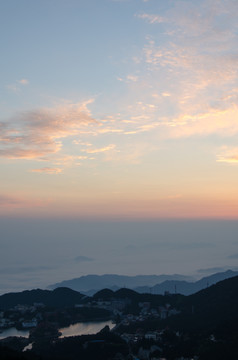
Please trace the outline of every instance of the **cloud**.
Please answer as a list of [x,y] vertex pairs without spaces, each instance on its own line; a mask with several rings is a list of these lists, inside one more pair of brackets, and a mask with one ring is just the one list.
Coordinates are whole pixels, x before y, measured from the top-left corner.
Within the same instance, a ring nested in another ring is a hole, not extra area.
[[28,80],[24,78],[18,81],[18,83],[20,83],[22,85],[28,85],[29,84],[29,80]]
[[0,156],[13,159],[36,159],[41,160],[46,157],[60,151],[62,147],[62,141],[64,138],[76,136],[87,127],[98,123],[92,117],[90,112],[86,106],[94,100],[90,100],[83,103],[71,104],[73,103],[66,103],[53,108],[45,108],[32,111],[28,111],[20,114],[14,117],[9,121],[1,122],[0,125],[1,132],[0,139]]
[[[234,91],[234,84],[237,78],[237,60],[238,54],[231,54],[222,50],[214,52],[210,50],[205,51],[198,45],[190,44],[190,40],[184,44],[174,43],[170,43],[166,46],[162,46],[151,39],[144,48],[145,62],[150,66],[150,70],[153,75],[149,79],[150,83],[154,88],[154,92],[161,87],[155,82],[156,80],[166,84],[166,91],[163,91],[164,94],[169,93],[173,98],[174,105],[177,105],[177,109],[183,111],[189,107],[193,111],[197,108],[201,109],[208,103],[212,104],[219,103]],[[235,95],[233,92],[233,99],[223,101],[223,103],[233,103],[235,99]],[[231,48],[234,45],[230,44]]]
[[19,87],[15,84],[9,84],[7,85],[6,86],[7,90],[9,90],[11,92],[15,93],[19,92]]
[[[151,26],[151,34],[147,36],[142,55],[134,66],[134,72],[140,74],[136,86],[132,88],[133,93],[132,98],[136,96],[144,102],[151,98],[151,103],[158,105],[155,112],[150,114],[150,123],[160,122],[164,129],[170,129],[165,135],[178,137],[199,135],[204,136],[215,134],[222,136],[232,136],[238,133],[237,118],[237,105],[238,100],[237,83],[238,76],[237,67],[238,56],[236,35],[238,28],[236,17],[238,10],[238,3],[231,0],[222,1],[204,0],[197,2],[182,1],[178,0],[160,14],[154,13],[142,13],[135,16],[152,24],[163,23],[163,41],[157,39],[155,26]],[[137,108],[133,103],[134,114],[139,113]]]
[[0,195],[0,206],[17,205],[21,203],[22,201],[22,200],[16,197],[9,196],[5,195]]
[[128,74],[130,75],[127,75],[125,79],[121,77],[117,77],[117,79],[118,81],[128,83],[133,82],[137,82],[138,80],[138,76],[132,74]]
[[123,129],[108,127],[105,127],[98,129],[98,134],[116,133],[123,133],[124,131]]
[[213,109],[211,108],[206,112],[199,113],[194,115],[192,114],[186,113],[172,120],[169,124],[170,129],[169,132],[172,137],[188,137],[196,135],[205,136],[213,134],[217,134],[222,137],[227,136],[235,136],[238,132],[238,124],[237,120],[238,116],[238,106],[234,105],[233,106],[224,110],[220,109]]
[[132,75],[127,75],[127,80],[135,82],[137,82],[138,78],[138,76]]
[[62,156],[57,156],[57,158],[53,160],[53,163],[56,165],[60,165],[66,167],[74,165],[79,165],[81,160],[82,161],[84,160],[91,159],[87,156],[81,155],[80,156],[70,155],[66,155]]
[[114,148],[115,150],[116,145],[112,144],[109,145],[101,148],[93,149],[89,148],[87,149],[83,149],[82,151],[87,153],[90,154],[102,153],[113,150]]
[[84,142],[80,140],[73,140],[73,144],[78,145],[80,144],[86,146],[92,146],[92,143],[86,142]]
[[94,259],[86,256],[78,256],[73,259],[77,262],[89,262],[94,261]]
[[139,142],[135,141],[135,142],[125,145],[124,145],[123,149],[112,151],[106,152],[105,155],[105,161],[109,161],[114,163],[133,164],[140,164],[143,158],[146,153],[148,154],[154,151],[157,147],[150,143],[146,142]]
[[63,169],[59,168],[55,168],[45,167],[44,168],[34,169],[31,170],[31,172],[39,173],[54,174],[58,174],[62,173]]
[[46,205],[46,203],[39,199],[33,199],[35,200],[28,199],[24,196],[18,195],[14,196],[10,195],[0,194],[0,208],[4,210],[8,209],[9,210],[18,208],[33,207],[39,206]]
[[[143,49],[132,58],[133,66],[120,80],[127,84],[128,92],[124,98],[124,103],[119,99],[120,109],[115,114],[111,113],[99,122],[94,119],[88,108],[92,100],[77,104],[65,103],[53,108],[44,108],[22,113],[0,124],[0,156],[13,159],[32,159],[53,161],[50,166],[42,169],[32,169],[36,172],[47,172],[47,169],[55,169],[88,159],[87,156],[81,159],[69,154],[63,154],[68,137],[71,144],[83,146],[80,137],[92,136],[94,138],[110,135],[112,139],[99,145],[89,138],[91,146],[85,145],[83,150],[74,147],[74,151],[82,151],[82,155],[104,153],[110,160],[125,158],[129,159],[132,154],[125,154],[124,149],[115,152],[116,145],[106,145],[114,142],[114,135],[120,137],[126,135],[126,141],[139,134],[148,133],[163,138],[173,138],[197,136],[208,136],[214,134],[221,136],[235,136],[238,132],[238,116],[237,61],[238,57],[236,32],[238,28],[236,18],[238,7],[235,1],[231,0],[220,1],[204,0],[193,2],[178,0],[171,3],[159,12],[152,13],[142,12],[135,15],[139,20],[148,22],[152,26],[146,26],[146,31],[151,28],[151,34],[147,36]],[[29,81],[24,78],[17,81],[17,85],[27,85]],[[218,161],[228,161],[228,159],[220,157]],[[163,38],[157,36],[158,29]],[[138,156],[133,152],[133,159]],[[236,162],[234,156],[231,161]]]
[[21,91],[21,87],[24,86],[28,85],[29,84],[29,80],[28,80],[24,78],[23,78],[19,80],[14,83],[10,84],[9,84],[5,87],[10,91],[14,93],[19,93]]
[[238,149],[237,147],[231,148],[225,146],[221,148],[221,153],[217,155],[217,162],[223,162],[233,164],[238,164]]
[[142,14],[136,14],[135,16],[141,19],[147,20],[150,24],[159,23],[165,22],[165,19],[164,18],[160,16],[155,14],[150,14],[144,13]]

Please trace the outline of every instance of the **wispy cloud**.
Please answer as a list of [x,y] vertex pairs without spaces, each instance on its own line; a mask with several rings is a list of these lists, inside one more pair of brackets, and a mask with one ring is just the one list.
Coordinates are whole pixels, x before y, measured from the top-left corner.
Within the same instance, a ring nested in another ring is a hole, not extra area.
[[106,161],[110,161],[114,163],[133,164],[137,164],[141,163],[142,160],[145,155],[154,151],[156,147],[152,144],[147,142],[139,142],[135,141],[129,144],[128,144],[121,149],[119,150],[110,151],[105,153],[105,159]]
[[25,78],[23,78],[13,83],[7,85],[6,88],[11,92],[15,93],[19,93],[21,90],[22,86],[25,86],[29,84],[29,80]]
[[117,77],[117,81],[118,80],[122,82],[128,83],[133,82],[137,82],[138,80],[138,76],[136,75],[130,74],[125,77],[126,78],[121,77]]
[[1,207],[3,204],[4,206],[11,205],[17,205],[23,201],[20,198],[16,197],[8,196],[4,195],[0,195],[0,203]]
[[219,154],[217,156],[217,162],[223,162],[233,164],[238,164],[238,149],[237,147],[231,148],[224,146],[221,150]]
[[135,82],[137,82],[138,78],[138,76],[134,75],[127,75],[127,80]]
[[62,147],[62,141],[64,138],[76,136],[87,126],[96,124],[95,118],[93,119],[87,106],[93,100],[90,100],[83,103],[74,104],[70,103],[66,103],[53,108],[46,108],[22,113],[14,117],[9,121],[1,122],[0,125],[1,132],[0,139],[0,156],[3,157],[15,159],[36,159],[41,160],[48,156],[59,152]]
[[28,85],[29,84],[29,80],[24,78],[18,81],[21,85]]
[[57,156],[57,158],[52,160],[52,161],[54,164],[55,165],[60,165],[66,167],[68,167],[76,164],[77,165],[81,164],[81,160],[82,161],[89,159],[91,159],[87,156],[83,155],[64,155],[62,156]]
[[[126,137],[125,143],[133,137],[141,136],[145,133],[165,139],[182,137],[218,135],[221,137],[237,135],[238,131],[238,90],[236,85],[238,77],[237,66],[238,55],[236,33],[238,28],[236,17],[238,6],[233,0],[218,1],[204,0],[193,2],[179,0],[168,5],[167,10],[151,12],[137,12],[135,16],[138,22],[146,21],[151,32],[146,38],[143,49],[132,58],[133,65],[124,76],[118,78],[128,90],[126,96],[118,100],[118,112],[112,110],[97,122],[89,109],[92,99],[78,104],[66,102],[51,108],[43,108],[25,112],[15,116],[11,119],[0,124],[0,156],[10,159],[50,160],[51,164],[47,167],[33,169],[32,172],[60,173],[61,167],[79,163],[90,158],[85,155],[105,153],[104,159],[124,159],[126,154],[117,141],[118,138]],[[75,147],[70,154],[65,151],[68,138]],[[22,78],[13,86],[24,86],[29,83],[28,79]],[[230,159],[220,156],[217,161],[237,162],[235,156]],[[127,157],[137,162],[137,151],[132,151]],[[163,36],[156,37],[156,29],[162,30]],[[129,144],[123,145],[126,149],[130,149]],[[93,145],[82,145],[83,141]],[[73,151],[77,151],[78,157]]]
[[135,16],[142,19],[147,20],[150,24],[159,23],[165,22],[165,19],[161,16],[154,14],[140,13],[142,14],[136,14]]
[[38,207],[46,204],[46,202],[41,201],[43,200],[37,199],[37,198],[33,200],[29,199],[22,195],[16,195],[14,196],[10,195],[0,194],[0,208],[7,210],[12,209],[32,207]]
[[194,115],[192,114],[186,113],[174,119],[169,123],[170,131],[170,135],[176,137],[187,137],[197,135],[201,135],[205,136],[213,134],[217,134],[223,137],[226,136],[233,136],[238,133],[238,124],[237,120],[238,116],[238,107],[235,105],[230,108],[224,110],[220,109],[207,109],[207,112],[198,113]]
[[[132,89],[141,99],[146,97],[147,101],[151,95],[151,103],[158,104],[158,108],[151,117],[151,123],[160,120],[166,127],[177,126],[176,130],[169,131],[169,135],[183,136],[206,135],[215,133],[222,136],[238,134],[237,120],[237,105],[238,95],[236,86],[238,77],[237,66],[238,55],[236,34],[238,26],[235,20],[238,10],[238,3],[230,0],[216,2],[212,0],[196,2],[178,1],[173,3],[162,15],[154,13],[146,13],[136,14],[137,18],[156,25],[163,22],[163,33],[165,41],[158,41],[153,30],[147,38],[147,42],[144,47],[144,54],[135,65],[135,71],[142,70],[144,75],[138,78],[137,87]],[[155,30],[155,25],[150,28]]]
[[7,87],[6,88],[9,92],[16,93],[19,91],[19,86],[18,88],[17,84],[9,84],[5,86]]
[[102,153],[113,150],[114,148],[115,150],[116,145],[114,144],[110,144],[110,145],[100,148],[94,149],[96,148],[87,148],[82,150],[82,151],[87,153],[90,154]]
[[31,172],[40,173],[44,173],[52,175],[56,175],[62,173],[63,169],[59,168],[55,168],[45,167],[44,168],[34,169],[31,170]]

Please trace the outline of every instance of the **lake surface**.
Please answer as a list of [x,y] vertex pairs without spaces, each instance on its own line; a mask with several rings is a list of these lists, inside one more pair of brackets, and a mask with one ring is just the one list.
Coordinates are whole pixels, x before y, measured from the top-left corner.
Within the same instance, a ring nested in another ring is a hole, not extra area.
[[63,334],[59,337],[77,336],[82,335],[88,335],[97,333],[101,330],[106,326],[107,326],[111,329],[116,325],[111,322],[113,321],[106,321],[102,322],[91,322],[77,323],[68,327],[62,328],[58,330]]
[[[112,323],[112,321],[103,321],[98,322],[80,322],[73,325],[66,327],[58,330],[62,333],[61,338],[64,337],[72,336],[87,335],[94,334],[98,332],[106,326],[108,325],[110,329],[114,327],[116,325]],[[20,336],[28,338],[29,334],[29,330],[18,330],[15,328],[11,328],[1,331],[0,333],[0,339],[2,339],[11,336],[15,336],[20,337]]]
[[15,328],[10,328],[5,330],[4,329],[1,333],[0,331],[0,339],[1,339],[12,336],[23,337],[28,338],[29,334],[29,330],[18,330]]

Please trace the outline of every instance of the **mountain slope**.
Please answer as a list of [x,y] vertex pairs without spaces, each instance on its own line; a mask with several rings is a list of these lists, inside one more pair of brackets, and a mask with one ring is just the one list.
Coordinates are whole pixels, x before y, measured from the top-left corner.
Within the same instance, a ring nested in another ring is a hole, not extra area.
[[181,314],[170,318],[166,322],[171,326],[185,330],[195,330],[202,329],[208,331],[220,327],[225,327],[222,325],[230,323],[235,325],[238,320],[238,276],[236,276],[219,282],[206,289],[200,291],[192,295],[183,298],[182,303],[182,310]]
[[78,292],[67,288],[58,288],[52,291],[39,289],[31,290],[27,290],[22,292],[16,293],[10,293],[0,296],[0,308],[5,309],[13,307],[19,304],[32,305],[35,303],[42,303],[47,306],[61,307],[66,306],[70,306],[80,302],[84,296]]

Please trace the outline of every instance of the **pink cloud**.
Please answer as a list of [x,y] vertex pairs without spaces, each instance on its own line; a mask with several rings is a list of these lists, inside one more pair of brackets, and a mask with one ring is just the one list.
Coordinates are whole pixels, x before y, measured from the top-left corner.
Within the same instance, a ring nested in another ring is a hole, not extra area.
[[50,202],[46,203],[46,202],[39,199],[30,199],[25,196],[19,195],[10,195],[0,194],[0,209],[6,210],[19,209],[33,207],[41,207],[46,205]]
[[0,156],[8,158],[35,159],[39,159],[45,156],[59,152],[62,147],[62,139],[80,134],[82,130],[91,125],[95,125],[96,121],[92,117],[87,107],[87,106],[91,101],[79,104],[67,104],[53,108],[48,108],[25,112],[13,118],[8,122],[4,122],[0,123]]
[[40,173],[53,174],[58,174],[62,173],[63,170],[60,168],[55,168],[47,167],[43,167],[45,168],[33,169],[32,168],[31,172]]
[[26,79],[24,78],[18,81],[21,85],[28,85],[29,83],[30,82]]

